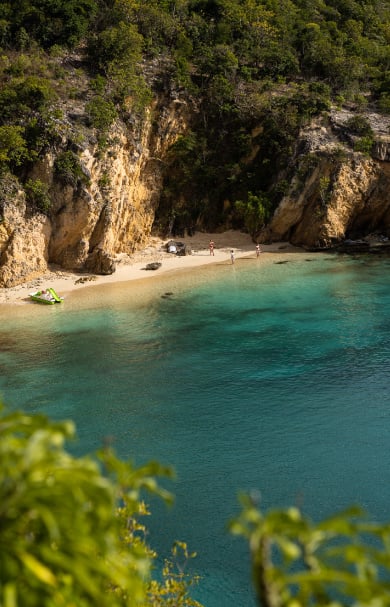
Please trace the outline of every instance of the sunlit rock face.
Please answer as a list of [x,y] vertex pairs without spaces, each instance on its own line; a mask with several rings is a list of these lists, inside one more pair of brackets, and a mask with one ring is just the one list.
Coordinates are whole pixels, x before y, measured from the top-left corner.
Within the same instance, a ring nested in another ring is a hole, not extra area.
[[[141,120],[129,115],[126,122],[118,121],[112,125],[105,147],[98,144],[96,133],[88,126],[82,103],[76,108],[68,102],[55,149],[50,149],[30,170],[28,178],[45,184],[50,200],[50,209],[43,214],[26,200],[26,193],[16,179],[10,176],[0,178],[0,286],[10,287],[35,278],[54,264],[64,269],[104,274],[116,272],[116,258],[142,249],[148,242],[161,194],[168,150],[179,136],[186,133],[194,116],[194,109],[173,94],[160,98],[156,97]],[[390,238],[390,119],[373,113],[365,113],[364,117],[373,131],[373,144],[368,151],[359,151],[360,137],[350,130],[350,121],[357,113],[345,110],[333,110],[329,115],[317,118],[300,132],[290,164],[287,190],[269,223],[258,238],[261,242],[288,241],[295,245],[311,248],[330,247],[348,238],[359,238],[376,232]],[[74,181],[64,179],[56,170],[56,158],[62,153],[72,151],[80,163],[81,177]],[[279,178],[286,180],[286,173]]]
[[[91,132],[77,151],[84,178],[76,183],[65,183],[55,173],[55,153],[51,151],[31,169],[30,178],[47,184],[51,202],[50,211],[46,214],[29,211],[23,191],[17,191],[15,184],[3,193],[0,226],[0,286],[12,286],[33,278],[47,270],[49,264],[55,264],[68,270],[84,270],[101,274],[109,274],[115,271],[115,257],[119,254],[130,254],[144,246],[148,241],[162,187],[164,160],[167,150],[186,129],[188,113],[186,104],[177,100],[161,103],[156,100],[143,119],[131,125],[118,122],[114,124],[109,134],[107,146],[102,150]],[[63,141],[65,151],[67,142]]]
[[374,144],[370,151],[370,155],[356,150],[359,137],[350,133],[347,126],[351,113],[334,111],[329,119],[315,120],[299,134],[294,161],[294,172],[288,191],[277,208],[269,225],[262,235],[262,241],[287,240],[296,245],[311,247],[325,247],[330,246],[346,238],[360,238],[375,231],[390,236],[390,166],[389,162],[390,137],[385,134],[389,132],[389,120],[374,114],[364,114],[374,132]]

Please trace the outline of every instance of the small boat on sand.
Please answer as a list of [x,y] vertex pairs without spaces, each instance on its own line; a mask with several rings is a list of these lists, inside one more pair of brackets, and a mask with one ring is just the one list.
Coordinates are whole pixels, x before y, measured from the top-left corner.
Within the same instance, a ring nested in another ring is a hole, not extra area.
[[63,302],[63,297],[60,297],[53,288],[48,288],[34,293],[30,293],[29,296],[32,300],[45,304],[54,304]]

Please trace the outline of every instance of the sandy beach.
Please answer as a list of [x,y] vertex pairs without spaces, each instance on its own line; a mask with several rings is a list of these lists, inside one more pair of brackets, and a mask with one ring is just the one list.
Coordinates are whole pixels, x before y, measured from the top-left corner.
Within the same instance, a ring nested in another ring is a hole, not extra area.
[[[231,264],[230,252],[233,248],[236,263],[242,258],[256,257],[255,245],[248,234],[238,231],[228,231],[221,233],[211,233],[197,232],[194,236],[174,239],[183,243],[192,251],[191,255],[181,256],[166,252],[166,244],[170,239],[163,240],[152,236],[148,246],[142,250],[130,256],[126,255],[118,256],[116,272],[107,276],[79,273],[75,273],[53,268],[45,274],[24,284],[9,288],[0,288],[0,305],[38,305],[29,298],[29,293],[48,287],[54,288],[59,295],[68,298],[76,291],[92,285],[101,286],[108,284],[144,279],[150,280],[155,276],[182,270],[190,271],[197,267],[212,264]],[[262,262],[277,261],[278,257],[290,253],[304,252],[303,250],[286,243],[274,243],[269,245],[261,245],[262,252],[260,256]],[[162,266],[155,270],[147,270],[146,265],[153,262],[160,262]],[[210,255],[209,246],[210,239],[215,242],[214,255]]]

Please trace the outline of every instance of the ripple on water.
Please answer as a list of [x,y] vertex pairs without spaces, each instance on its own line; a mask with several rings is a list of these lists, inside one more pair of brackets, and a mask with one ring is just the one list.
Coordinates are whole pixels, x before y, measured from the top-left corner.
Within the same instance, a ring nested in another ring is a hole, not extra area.
[[360,503],[377,517],[388,517],[390,462],[389,332],[390,285],[383,277],[387,267],[383,260],[315,257],[310,263],[295,255],[287,264],[259,264],[250,260],[235,266],[210,267],[180,276],[110,287],[95,306],[95,287],[53,311],[34,310],[30,315],[11,315],[1,328],[0,389],[9,406],[47,412],[55,418],[71,417],[77,424],[79,442],[71,447],[76,454],[98,448],[108,436],[121,455],[140,463],[153,458],[175,466],[178,478],[170,487],[176,494],[176,504],[171,511],[152,500],[151,542],[163,555],[175,539],[183,539],[199,555],[194,565],[203,577],[196,594],[206,607],[254,607],[246,545],[226,533],[226,524],[237,510],[237,493],[241,490],[259,489],[264,508],[299,503],[309,515],[320,518],[353,503]]

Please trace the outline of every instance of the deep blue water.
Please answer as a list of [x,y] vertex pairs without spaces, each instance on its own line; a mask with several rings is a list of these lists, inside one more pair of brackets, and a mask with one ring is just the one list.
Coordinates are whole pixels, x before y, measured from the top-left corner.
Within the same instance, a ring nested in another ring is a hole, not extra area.
[[194,595],[207,607],[254,607],[245,541],[229,536],[225,526],[238,510],[237,492],[259,489],[263,508],[296,504],[316,520],[356,502],[380,520],[390,520],[390,301],[389,260],[369,257],[358,258],[300,254],[285,256],[289,263],[264,263],[260,260],[237,260],[236,264],[195,270],[192,275],[167,277],[141,285],[106,286],[99,306],[93,305],[94,297],[73,303],[75,294],[60,306],[26,306],[1,319],[0,390],[4,401],[11,407],[44,412],[57,419],[72,418],[77,424],[79,443],[73,448],[79,453],[92,452],[109,436],[120,455],[137,463],[157,459],[176,468],[177,480],[169,486],[177,497],[172,511],[152,501],[153,516],[148,520],[151,544],[164,556],[175,539],[183,540],[199,554],[192,567],[203,577]]

